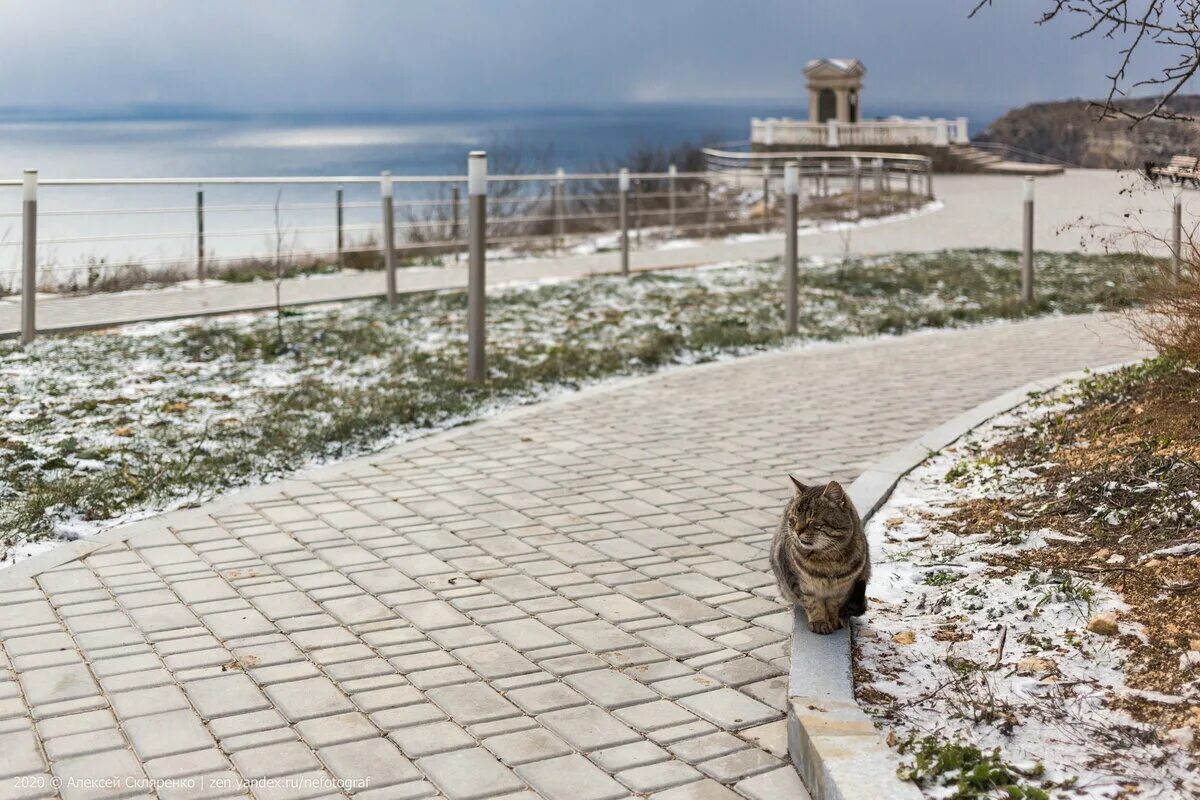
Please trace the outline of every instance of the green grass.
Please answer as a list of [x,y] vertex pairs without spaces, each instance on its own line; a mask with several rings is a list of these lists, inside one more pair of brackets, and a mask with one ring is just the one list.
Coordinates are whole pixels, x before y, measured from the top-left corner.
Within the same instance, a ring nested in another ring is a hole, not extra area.
[[989,800],[993,798],[1006,798],[1010,800],[1049,800],[1050,796],[1044,788],[1032,784],[1030,780],[1041,776],[1043,771],[1039,766],[1029,770],[1021,770],[1001,759],[998,748],[989,753],[973,746],[944,740],[936,736],[913,737],[901,743],[899,749],[902,754],[909,756],[908,763],[899,770],[900,777],[929,789],[936,787],[940,789],[937,796],[958,800]]
[[[788,345],[780,324],[783,313],[780,266],[772,263],[553,283],[493,292],[489,300],[489,382],[476,386],[465,381],[465,294],[458,292],[405,296],[394,307],[372,300],[286,313],[279,338],[274,315],[264,314],[40,339],[24,350],[11,343],[0,344],[0,410],[7,423],[0,437],[0,553],[22,541],[63,533],[141,509],[199,501],[229,488],[290,473],[315,460],[342,458],[406,436],[471,420],[498,404],[532,401],[548,391],[661,368]],[[1038,302],[1030,309],[1019,304],[1017,254],[992,251],[953,251],[872,258],[845,264],[805,265],[801,275],[801,340],[832,340],[969,324],[994,319],[1128,307],[1137,297],[1137,276],[1153,263],[1124,256],[1039,256]]]

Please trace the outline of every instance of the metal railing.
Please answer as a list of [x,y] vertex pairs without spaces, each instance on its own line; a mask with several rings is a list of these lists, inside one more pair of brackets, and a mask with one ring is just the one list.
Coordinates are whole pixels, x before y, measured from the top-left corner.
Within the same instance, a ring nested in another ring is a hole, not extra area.
[[1056,158],[1004,143],[984,141],[971,141],[970,146],[974,149],[990,153],[1007,160],[1027,163],[1050,164],[1071,168],[1078,166],[1071,162]]
[[707,173],[729,184],[753,186],[765,178],[772,180],[782,175],[787,162],[797,162],[801,196],[827,197],[840,191],[861,192],[863,187],[881,194],[896,193],[917,194],[932,199],[932,159],[920,155],[863,151],[846,151],[752,152],[727,149],[705,148],[703,154]]
[[[37,291],[80,293],[113,291],[187,281],[275,279],[338,270],[383,270],[389,299],[395,300],[397,268],[408,264],[456,264],[478,234],[492,259],[537,254],[617,251],[623,271],[628,271],[630,249],[673,239],[765,232],[782,223],[783,204],[776,184],[782,179],[782,160],[741,154],[761,170],[749,192],[729,181],[729,169],[694,172],[593,173],[501,174],[486,177],[484,229],[471,231],[470,176],[377,176],[43,179],[29,170],[22,181],[0,180],[0,192],[20,186],[24,198],[20,210],[0,208],[0,294],[20,292],[22,305],[21,339],[35,337]],[[888,168],[839,153],[819,162],[806,155],[800,172],[812,182],[810,196],[848,198],[837,207],[851,219],[863,214],[862,194],[901,192],[896,182],[907,169],[906,192],[914,196],[929,194],[926,159],[888,156]],[[3,233],[3,219],[20,220],[23,235],[17,240]]]

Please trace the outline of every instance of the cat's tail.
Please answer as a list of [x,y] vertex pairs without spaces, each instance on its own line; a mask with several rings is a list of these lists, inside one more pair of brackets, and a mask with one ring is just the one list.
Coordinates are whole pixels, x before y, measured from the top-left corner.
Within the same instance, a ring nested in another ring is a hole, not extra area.
[[845,612],[850,616],[860,616],[864,614],[867,608],[866,593],[866,579],[861,579],[856,581],[844,606]]

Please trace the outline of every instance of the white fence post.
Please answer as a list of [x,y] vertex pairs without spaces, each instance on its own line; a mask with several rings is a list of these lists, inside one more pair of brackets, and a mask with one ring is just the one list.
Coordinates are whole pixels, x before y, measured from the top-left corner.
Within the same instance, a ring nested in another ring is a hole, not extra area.
[[1034,178],[1025,176],[1024,183],[1023,255],[1022,264],[1022,301],[1027,304],[1032,304],[1034,297],[1034,266],[1033,259],[1034,237]]
[[38,175],[36,170],[26,169],[23,176],[23,212],[21,326],[21,340],[22,344],[31,342],[36,337],[36,301],[37,281],[36,258]]
[[785,256],[784,261],[785,275],[786,333],[793,336],[798,330],[798,243],[797,239],[799,184],[799,163],[791,160],[784,167],[785,218]]
[[564,204],[565,172],[564,168],[557,168],[556,177],[553,189],[553,203],[555,250],[561,250],[564,243]]
[[345,266],[344,259],[344,187],[339,184],[336,191],[335,202],[336,200],[336,248],[337,264],[339,269],[344,269]]
[[398,299],[397,295],[395,254],[393,196],[393,183],[390,171],[381,172],[380,183],[383,224],[383,240],[382,244],[386,282],[386,299],[389,304],[395,304]]
[[830,118],[827,122],[826,134],[826,147],[835,148],[839,147],[839,141],[838,120]]
[[485,151],[471,151],[468,160],[468,221],[469,253],[468,292],[468,379],[474,382],[483,382],[486,378],[486,247],[487,159]]
[[765,233],[768,229],[770,189],[769,183],[770,179],[770,169],[768,164],[764,163],[762,167],[762,210],[763,208],[761,230]]

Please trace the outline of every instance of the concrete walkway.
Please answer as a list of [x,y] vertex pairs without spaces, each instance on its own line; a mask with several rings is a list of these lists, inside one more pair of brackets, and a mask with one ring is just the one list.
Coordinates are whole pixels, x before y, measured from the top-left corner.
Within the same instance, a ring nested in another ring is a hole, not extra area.
[[[911,219],[865,227],[849,233],[849,246],[853,253],[867,254],[947,248],[989,248],[1018,249],[1021,245],[1022,177],[996,175],[937,175],[935,192],[945,209]],[[1037,249],[1063,251],[1104,251],[1103,243],[1073,224],[1082,218],[1113,226],[1139,226],[1166,233],[1170,220],[1171,198],[1160,189],[1127,192],[1137,179],[1111,171],[1072,170],[1061,176],[1039,180],[1035,240]],[[58,331],[142,321],[271,308],[275,305],[274,286],[270,281],[70,297],[48,295],[39,298],[37,316],[39,330]],[[747,242],[718,241],[633,253],[630,266],[636,270],[662,269],[737,260],[761,260],[781,255],[781,235]],[[549,277],[578,277],[617,271],[619,264],[617,252],[497,263],[489,264],[489,284],[533,280]],[[281,294],[284,304],[300,304],[378,296],[385,290],[382,273],[288,279],[282,283]],[[401,293],[465,287],[466,266],[442,268],[407,268],[399,271],[398,283]],[[840,255],[847,245],[843,234],[830,232],[801,236],[800,255]],[[0,299],[0,336],[11,336],[20,329],[19,297]],[[1122,216],[1127,209],[1137,209],[1132,219]]]
[[777,602],[765,551],[792,473],[809,480],[852,479],[863,467],[959,412],[1026,381],[1143,354],[1107,317],[1088,315],[768,355],[674,372],[533,407],[193,509],[145,521],[19,564],[0,577],[0,796],[52,797],[51,776],[65,798],[238,796],[396,798],[426,797],[588,800],[648,795],[656,800],[775,800],[806,796],[787,757],[784,718],[790,613]]

